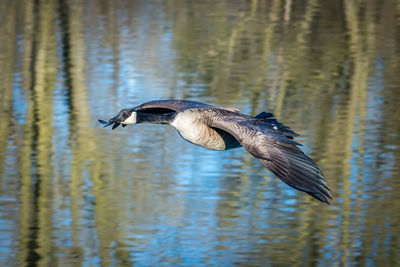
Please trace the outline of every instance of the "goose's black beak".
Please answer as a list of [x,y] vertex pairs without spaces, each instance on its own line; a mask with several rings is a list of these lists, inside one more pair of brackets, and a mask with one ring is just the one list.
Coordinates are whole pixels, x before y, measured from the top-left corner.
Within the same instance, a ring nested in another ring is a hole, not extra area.
[[121,121],[121,117],[119,113],[118,115],[112,118],[107,122],[108,121],[100,120],[101,119],[97,120],[102,124],[104,124],[104,127],[109,127],[107,126],[114,125],[112,126],[112,130],[113,130],[118,127],[121,123],[120,123]]
[[[116,116],[107,121],[101,120],[99,119],[98,121],[102,124],[104,124],[104,127],[109,127],[107,126],[113,125],[112,127],[112,131],[113,130],[119,126],[124,119],[127,119],[125,118],[130,116],[128,115],[132,112],[131,111],[125,110],[121,110]],[[124,124],[121,126],[125,127],[126,125]]]
[[112,130],[113,130],[118,127],[121,123],[115,122],[114,123],[113,127],[112,125]]
[[[104,124],[104,127],[107,127],[113,124],[112,129],[113,130],[118,127],[121,123],[115,121],[111,121],[111,120],[108,122],[107,122],[103,120],[97,120],[102,124]],[[125,126],[124,124],[123,126]]]
[[100,119],[97,121],[100,122],[100,123],[106,125],[103,127],[106,127],[112,124],[112,122],[108,122]]

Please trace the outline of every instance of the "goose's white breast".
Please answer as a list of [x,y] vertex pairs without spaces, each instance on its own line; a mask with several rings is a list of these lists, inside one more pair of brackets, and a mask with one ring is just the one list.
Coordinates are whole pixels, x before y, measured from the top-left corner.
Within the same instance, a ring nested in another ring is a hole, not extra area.
[[188,141],[192,143],[209,149],[218,150],[225,150],[225,143],[221,136],[214,130],[205,124],[205,118],[202,117],[203,113],[199,113],[189,110],[188,110],[178,113],[173,121],[170,125],[176,128],[182,137]]

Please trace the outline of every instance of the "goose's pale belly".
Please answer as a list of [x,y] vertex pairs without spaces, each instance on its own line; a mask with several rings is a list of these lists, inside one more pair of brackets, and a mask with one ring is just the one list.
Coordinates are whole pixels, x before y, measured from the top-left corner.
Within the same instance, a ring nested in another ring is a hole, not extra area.
[[174,120],[171,124],[171,126],[175,127],[183,138],[188,141],[192,143],[209,149],[216,150],[225,150],[233,148],[239,147],[240,145],[232,136],[223,132],[218,132],[212,128],[206,125],[203,119],[196,113],[189,110],[178,114]]

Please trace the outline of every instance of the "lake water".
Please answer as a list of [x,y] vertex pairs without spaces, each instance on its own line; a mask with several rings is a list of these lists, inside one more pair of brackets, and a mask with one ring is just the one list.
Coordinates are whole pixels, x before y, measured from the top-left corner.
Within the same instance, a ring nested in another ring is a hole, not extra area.
[[[304,0],[202,1],[156,0],[142,1],[68,0],[0,1],[0,265],[14,266],[394,266],[400,263],[400,7],[399,1],[326,1]],[[157,125],[141,125],[111,130],[102,128],[96,119],[108,119],[119,111],[153,99],[187,99],[239,108],[244,113],[254,115],[262,111],[273,112],[277,118],[301,135],[298,139],[306,153],[314,159],[324,172],[334,196],[331,206],[323,204],[305,194],[292,189],[264,169],[261,163],[242,148],[222,152],[207,150],[184,141],[172,127]]]

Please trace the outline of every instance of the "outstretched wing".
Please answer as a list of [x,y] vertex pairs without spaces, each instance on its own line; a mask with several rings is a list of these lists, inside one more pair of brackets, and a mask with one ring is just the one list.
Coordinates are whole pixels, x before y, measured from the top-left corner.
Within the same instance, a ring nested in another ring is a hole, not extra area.
[[272,127],[266,127],[254,120],[241,117],[236,117],[231,114],[228,116],[215,116],[211,121],[210,126],[227,132],[234,136],[247,151],[262,162],[264,166],[284,182],[290,186],[306,193],[321,201],[329,204],[329,199],[332,199],[326,180],[321,171],[312,159],[303,153],[298,147],[300,144],[290,139],[278,129],[277,131]]
[[188,100],[153,100],[155,101],[150,101],[142,104],[131,109],[144,112],[152,112],[156,113],[163,112],[173,112],[180,111],[184,109],[193,108],[217,108],[226,110],[234,112],[239,112],[241,111],[235,108],[229,107],[216,106],[199,102]]

